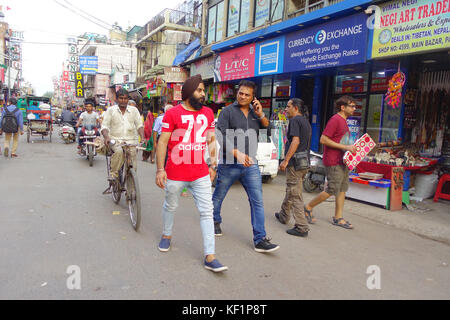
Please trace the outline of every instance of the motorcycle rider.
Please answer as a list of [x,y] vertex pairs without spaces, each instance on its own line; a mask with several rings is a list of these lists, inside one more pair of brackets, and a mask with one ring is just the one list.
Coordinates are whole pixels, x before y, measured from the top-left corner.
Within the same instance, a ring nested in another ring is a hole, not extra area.
[[85,107],[86,111],[81,114],[75,127],[78,128],[77,134],[78,146],[79,153],[81,153],[82,147],[82,142],[80,138],[82,130],[82,128],[87,126],[100,127],[100,118],[97,112],[94,111],[95,102],[91,99],[87,99],[85,102]]
[[[105,112],[102,124],[101,132],[104,138],[105,145],[109,146],[112,139],[113,139],[119,142],[124,142],[132,144],[138,144],[139,137],[140,135],[141,141],[145,141],[144,130],[144,124],[142,120],[138,108],[128,105],[129,99],[129,92],[121,88],[116,94],[117,105],[111,107]],[[123,165],[125,160],[122,147],[114,144],[111,148],[114,153],[111,159],[111,171],[108,178],[109,181],[113,181],[119,177],[118,171]],[[131,155],[134,166],[136,169],[136,148],[131,150]]]
[[77,119],[76,115],[72,112],[70,107],[67,107],[62,113],[61,115],[62,123],[66,123],[71,125],[73,126],[76,124],[77,120]]

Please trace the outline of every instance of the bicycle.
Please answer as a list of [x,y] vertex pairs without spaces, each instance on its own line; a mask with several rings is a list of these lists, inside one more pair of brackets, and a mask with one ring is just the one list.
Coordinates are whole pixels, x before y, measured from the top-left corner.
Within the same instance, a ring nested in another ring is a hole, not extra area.
[[[130,153],[130,149],[135,148],[138,150],[146,150],[138,144],[133,144],[123,143],[118,146],[123,148],[125,159],[124,164],[119,171],[119,177],[113,181],[109,181],[109,188],[102,194],[111,194],[113,201],[117,204],[119,204],[123,193],[125,193],[130,215],[132,227],[138,232],[141,222],[141,198],[139,184],[136,172],[133,166],[133,162]],[[111,149],[109,146],[106,153],[107,173],[109,177],[111,167],[111,158],[113,154]],[[116,142],[113,139],[110,144],[115,146]]]

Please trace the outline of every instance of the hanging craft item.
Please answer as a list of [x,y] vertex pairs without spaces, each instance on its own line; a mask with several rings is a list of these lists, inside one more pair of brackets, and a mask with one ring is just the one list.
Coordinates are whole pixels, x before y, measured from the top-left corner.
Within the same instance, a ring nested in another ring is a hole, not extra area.
[[396,73],[389,82],[389,88],[385,98],[386,103],[395,109],[400,105],[402,99],[402,95],[403,87],[406,81],[406,77],[404,73],[401,72],[399,67],[399,72]]

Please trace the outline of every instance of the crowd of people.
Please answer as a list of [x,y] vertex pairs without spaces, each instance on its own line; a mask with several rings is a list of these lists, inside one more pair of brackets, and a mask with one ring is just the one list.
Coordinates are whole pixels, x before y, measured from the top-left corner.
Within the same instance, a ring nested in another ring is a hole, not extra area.
[[[271,129],[271,124],[264,114],[261,103],[256,97],[257,88],[253,82],[244,80],[240,83],[235,103],[223,109],[216,122],[213,111],[205,106],[205,87],[200,75],[187,79],[182,88],[182,103],[176,106],[168,105],[161,108],[156,119],[151,112],[143,119],[134,101],[130,100],[128,92],[122,89],[116,93],[116,105],[107,109],[101,116],[94,111],[94,102],[86,99],[85,112],[78,117],[68,108],[61,113],[62,122],[76,123],[77,127],[88,124],[99,126],[105,145],[109,145],[112,140],[125,140],[130,143],[142,144],[145,148],[142,160],[156,163],[156,185],[166,192],[162,208],[163,230],[158,249],[162,252],[169,252],[172,245],[174,219],[181,195],[190,190],[199,212],[204,252],[204,267],[214,272],[222,272],[229,269],[217,260],[215,248],[216,237],[223,236],[222,226],[224,215],[222,205],[232,185],[239,180],[248,196],[253,234],[254,251],[261,253],[271,253],[280,249],[279,245],[272,243],[266,232],[262,180],[256,157],[258,138],[261,129]],[[287,225],[294,218],[294,226],[286,231],[290,236],[308,237],[311,225],[317,223],[312,210],[332,196],[336,197],[335,214],[331,221],[333,225],[347,229],[353,229],[352,224],[343,218],[345,195],[348,189],[349,171],[342,160],[346,151],[355,152],[355,148],[349,144],[349,129],[346,121],[355,111],[355,101],[346,95],[337,101],[337,114],[330,119],[319,142],[324,145],[324,163],[326,167],[328,183],[326,189],[308,204],[304,204],[302,193],[303,180],[309,169],[309,157],[312,132],[307,108],[302,100],[294,98],[289,101],[285,111],[289,121],[285,156],[279,169],[286,173],[286,194],[280,210],[273,216],[282,224]],[[0,123],[0,134],[6,132],[4,155],[9,156],[10,142],[13,138],[12,157],[16,157],[18,137],[23,133],[22,113],[17,110],[15,99],[10,99],[9,105],[2,112]],[[112,181],[118,178],[118,171],[124,163],[123,148],[112,146],[111,170],[108,179]],[[132,159],[136,164],[137,152],[132,152]],[[217,175],[217,180],[214,192],[211,186]],[[209,164],[205,159],[206,149],[209,154]],[[215,147],[218,141],[221,151]]]

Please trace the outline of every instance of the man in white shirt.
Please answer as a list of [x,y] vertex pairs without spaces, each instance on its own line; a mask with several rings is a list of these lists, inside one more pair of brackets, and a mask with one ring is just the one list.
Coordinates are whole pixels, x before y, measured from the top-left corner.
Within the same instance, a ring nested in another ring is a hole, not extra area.
[[[144,136],[144,124],[137,108],[128,105],[129,97],[128,91],[121,89],[116,93],[117,105],[110,107],[104,114],[104,118],[101,131],[105,141],[105,145],[109,145],[113,138],[117,143],[117,144],[111,147],[114,154],[111,159],[111,170],[109,180],[113,180],[118,178],[118,172],[124,163],[124,156],[122,147],[117,145],[121,143],[138,144],[140,135],[141,141],[145,141]],[[132,148],[131,153],[135,169],[136,167],[136,149]]]

